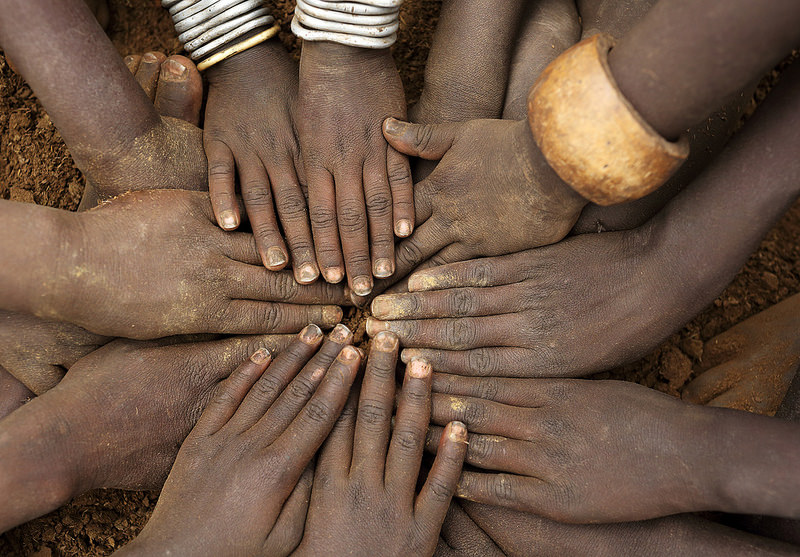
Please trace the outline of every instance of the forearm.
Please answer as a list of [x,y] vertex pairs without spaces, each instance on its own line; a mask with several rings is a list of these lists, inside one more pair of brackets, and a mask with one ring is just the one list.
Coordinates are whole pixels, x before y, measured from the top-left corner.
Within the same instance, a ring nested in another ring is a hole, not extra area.
[[661,0],[623,37],[609,55],[609,66],[621,91],[647,122],[664,137],[673,139],[720,107],[736,93],[761,76],[798,45],[800,38],[800,4],[794,0],[771,0],[767,2],[753,2],[749,0],[731,0],[723,2],[698,2],[694,0]]
[[429,56],[426,64],[424,89],[417,112],[423,123],[458,121],[487,118],[499,118],[502,113],[511,60],[519,26],[526,3],[522,0],[513,0],[499,3],[486,0],[444,0]]
[[[105,155],[110,146],[124,145],[128,138],[142,136],[161,122],[147,97],[135,81],[112,44],[82,0],[9,0],[4,2],[0,19],[0,44],[28,82],[69,145],[73,156],[79,161]],[[119,121],[131,124],[137,129],[119,129]],[[104,78],[102,83],[86,77],[99,75]],[[119,136],[109,135],[109,130],[119,130]]]

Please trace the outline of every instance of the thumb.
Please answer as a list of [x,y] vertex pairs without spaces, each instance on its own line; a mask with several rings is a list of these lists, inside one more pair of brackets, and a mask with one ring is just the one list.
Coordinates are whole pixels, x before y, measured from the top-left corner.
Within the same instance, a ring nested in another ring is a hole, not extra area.
[[383,131],[385,138],[392,147],[404,154],[430,160],[440,160],[452,146],[457,133],[459,124],[413,124],[388,117],[384,122]]

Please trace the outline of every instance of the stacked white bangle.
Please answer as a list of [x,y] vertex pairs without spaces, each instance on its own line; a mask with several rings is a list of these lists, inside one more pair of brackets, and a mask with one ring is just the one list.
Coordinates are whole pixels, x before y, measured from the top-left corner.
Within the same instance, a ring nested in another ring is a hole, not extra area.
[[162,6],[168,9],[181,42],[192,59],[196,61],[233,42],[240,37],[253,30],[271,25],[274,21],[263,0],[162,0]]
[[322,0],[297,0],[295,14],[291,26],[293,33],[304,40],[311,41],[329,41],[356,47],[379,49],[388,48],[396,41],[399,24],[399,10],[402,0],[360,0],[344,1]]

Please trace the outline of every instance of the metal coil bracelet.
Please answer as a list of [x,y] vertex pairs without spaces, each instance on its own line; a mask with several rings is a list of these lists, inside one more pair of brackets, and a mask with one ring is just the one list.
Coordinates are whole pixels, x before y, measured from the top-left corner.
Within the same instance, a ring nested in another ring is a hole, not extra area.
[[192,60],[197,61],[210,53],[227,45],[249,32],[259,28],[266,28],[274,23],[274,19],[265,5],[264,0],[162,0],[162,6],[169,10],[179,39]]
[[396,42],[399,25],[399,10],[402,0],[365,0],[348,2],[325,0],[297,0],[295,15],[292,21],[292,30],[296,36],[309,41],[329,41],[356,47],[379,49],[387,48]]

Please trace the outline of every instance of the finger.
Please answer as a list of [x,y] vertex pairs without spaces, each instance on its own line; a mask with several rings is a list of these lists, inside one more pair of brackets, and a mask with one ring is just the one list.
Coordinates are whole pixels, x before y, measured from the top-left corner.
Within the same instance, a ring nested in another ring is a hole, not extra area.
[[461,422],[452,422],[447,425],[441,438],[436,457],[415,504],[415,517],[418,523],[425,527],[430,532],[439,532],[459,480],[467,448],[467,427]]
[[[526,441],[519,441],[500,436],[470,434],[468,438],[466,454],[464,462],[479,468],[523,475],[530,475],[532,462],[535,458],[536,447],[531,452],[531,444]],[[436,426],[431,426],[426,437],[425,450],[436,455],[440,449],[444,428]]]
[[135,76],[141,61],[141,55],[129,55],[123,58],[124,63],[131,73],[131,74]]
[[358,395],[355,389],[351,389],[347,402],[331,432],[325,441],[319,457],[318,464],[319,469],[330,475],[338,475],[342,477],[347,477],[351,470],[352,457],[354,441],[354,432],[358,402]]
[[258,266],[233,263],[226,272],[231,279],[226,285],[228,297],[232,299],[271,301],[299,304],[326,304],[347,305],[350,301],[341,285],[334,285],[324,282],[318,282],[307,285],[302,285],[296,282],[292,273],[288,271],[278,272],[269,271],[259,264]]
[[150,100],[154,101],[160,73],[160,66],[166,60],[166,56],[162,53],[158,52],[148,52],[143,55],[135,75],[136,80],[142,88]]
[[384,122],[383,127],[384,136],[390,145],[399,152],[410,156],[414,156],[429,160],[440,160],[452,146],[460,126],[459,124],[413,124],[388,117]]
[[307,277],[319,277],[319,268],[316,261],[309,219],[307,202],[301,188],[291,158],[280,164],[271,164],[267,166],[275,197],[275,202],[278,213],[291,254],[292,264],[298,276],[302,274]]
[[369,477],[383,478],[394,401],[395,385],[395,373],[400,340],[392,333],[384,333],[376,336],[372,343],[359,399],[353,451],[352,468],[362,472]]
[[372,301],[371,308],[372,315],[376,318],[382,320],[425,319],[448,317],[487,316],[514,313],[524,309],[526,300],[520,298],[520,289],[512,284],[490,288],[459,288],[437,291],[408,293],[404,294],[385,294]]
[[510,474],[500,474],[469,472],[463,472],[456,490],[456,496],[470,501],[508,508],[526,512],[532,512],[546,517],[552,504],[548,499],[557,500],[557,494],[551,494],[545,482],[536,478],[519,476]]
[[[552,366],[546,365],[542,366],[537,360],[535,351],[524,348],[492,347],[459,351],[413,348],[406,349],[401,352],[401,359],[405,364],[415,358],[427,359],[432,364],[434,368],[444,373],[457,375],[463,377],[517,377],[521,378],[544,377],[554,377]],[[570,376],[565,369],[564,376]]]
[[[326,281],[330,283],[339,283],[345,277],[345,269],[339,237],[337,217],[336,192],[334,185],[333,178],[327,170],[320,168],[313,167],[306,169],[307,177],[309,181],[308,196],[308,205],[317,262],[321,272]],[[298,275],[298,283],[311,282],[311,270],[306,268],[306,276],[300,270],[295,270]]]
[[445,265],[416,272],[409,278],[408,287],[409,292],[417,292],[453,288],[497,286],[516,283],[528,279],[531,266],[527,261],[531,259],[532,251],[504,256],[478,259]]
[[264,266],[272,271],[278,271],[284,268],[288,262],[288,253],[279,229],[272,197],[271,187],[266,171],[258,158],[251,158],[240,161],[239,168],[241,193],[251,225],[257,248]]
[[[61,381],[66,373],[66,369],[59,365],[40,365],[31,362],[27,366],[16,366],[8,365],[9,369],[13,370],[13,373],[7,372],[20,382],[29,390],[37,396],[41,395],[53,388]],[[4,393],[0,390],[0,399],[4,398]]]
[[391,486],[404,501],[410,504],[413,500],[414,490],[419,473],[426,432],[430,414],[430,387],[432,368],[428,363],[422,360],[415,360],[408,364],[402,389],[400,393],[394,428],[387,455],[385,481],[387,489]]
[[367,161],[364,166],[363,173],[364,194],[369,227],[369,231],[372,266],[372,274],[378,278],[388,278],[395,272],[392,192],[389,185],[387,171],[386,160],[382,158],[378,161]]
[[742,373],[742,365],[740,361],[733,361],[715,367],[703,372],[699,375],[686,386],[681,394],[681,398],[686,401],[695,404],[707,404],[730,389],[737,383],[729,378],[734,378],[740,380],[747,375]]
[[381,331],[389,331],[399,335],[402,345],[417,348],[433,348],[453,350],[464,350],[476,348],[519,345],[521,340],[517,334],[525,330],[528,325],[521,314],[507,314],[481,317],[474,317],[396,321],[380,321],[369,317],[366,324],[366,331],[371,337]]
[[394,234],[402,239],[411,235],[414,229],[415,221],[414,188],[409,160],[390,146],[387,146],[387,156],[386,163],[389,185],[391,190],[394,227]]
[[411,237],[405,239],[398,244],[395,251],[396,267],[395,278],[406,276],[422,263],[450,244],[450,231],[445,229],[432,219],[430,219],[419,226]]
[[364,296],[371,292],[373,284],[370,260],[368,236],[368,227],[361,172],[357,174],[339,174],[335,175],[336,185],[336,204],[339,232],[349,286],[356,295]]
[[196,332],[212,332],[226,334],[292,333],[296,333],[309,323],[314,323],[325,329],[329,329],[341,321],[343,313],[340,307],[336,306],[310,305],[301,305],[265,302],[249,300],[232,300],[217,319],[206,322],[207,328],[213,330]]
[[221,383],[200,417],[193,431],[194,435],[208,436],[217,432],[232,418],[250,389],[267,368],[272,360],[270,352],[266,348],[261,348],[250,356],[249,360],[244,362],[226,379]]
[[223,142],[205,137],[204,142],[205,150],[208,161],[208,172],[209,190],[213,211],[220,228],[229,231],[238,228],[240,221],[239,205],[235,193],[235,163],[233,154],[228,146]]
[[314,474],[314,466],[310,464],[305,469],[283,507],[276,521],[265,542],[263,554],[277,557],[290,555],[299,545],[302,539],[312,489]]
[[[451,263],[468,260],[474,257],[470,249],[459,243],[454,243],[445,247],[436,254],[413,269],[414,273],[430,268]],[[406,293],[409,291],[408,286],[408,281],[410,277],[407,276],[386,289],[384,293],[389,294]]]
[[178,55],[174,55],[167,58],[165,62],[161,64],[160,76],[155,98],[155,105],[159,113],[163,116],[179,119],[196,126],[199,124],[203,90],[202,79],[196,67],[188,58]]
[[562,402],[570,396],[571,386],[575,384],[575,380],[549,379],[538,379],[534,380],[490,377],[468,377],[452,375],[445,373],[435,373],[433,377],[432,391],[439,394],[478,398],[503,404],[521,407],[538,408],[558,402]]
[[327,371],[346,344],[352,341],[352,333],[345,325],[337,325],[324,343],[322,347],[294,378],[268,410],[264,409],[266,413],[256,433],[260,438],[272,440],[278,437],[295,418],[300,411],[308,402],[316,391]]
[[323,338],[323,333],[318,326],[311,324],[306,327],[286,349],[278,355],[270,367],[251,388],[242,402],[237,413],[229,422],[229,427],[237,433],[247,431],[261,418],[278,398],[286,387],[314,354],[321,343]]
[[0,420],[13,412],[25,404],[35,396],[33,392],[27,388],[24,384],[4,368],[0,365]]
[[532,409],[502,404],[477,398],[434,393],[432,397],[431,412],[431,424],[443,425],[453,421],[460,421],[466,424],[471,433],[495,435],[516,439],[528,439],[531,435]]
[[273,446],[279,454],[285,454],[287,460],[304,462],[311,459],[330,432],[345,404],[360,364],[360,354],[353,346],[345,346],[328,370],[322,382],[310,400]]
[[455,500],[450,505],[448,512],[442,525],[441,538],[456,556],[470,555],[479,555],[487,557],[493,555],[505,555],[494,543],[490,537],[478,526],[471,519]]

